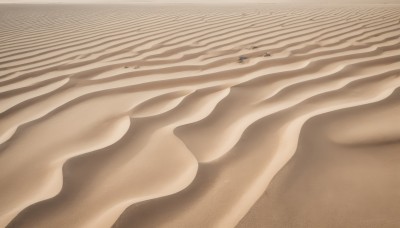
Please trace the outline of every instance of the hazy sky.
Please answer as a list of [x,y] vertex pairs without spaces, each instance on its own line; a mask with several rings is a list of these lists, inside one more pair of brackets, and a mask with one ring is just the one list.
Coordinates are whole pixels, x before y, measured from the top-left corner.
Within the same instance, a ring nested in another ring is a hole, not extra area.
[[396,3],[400,4],[400,0],[0,0],[0,3],[99,3],[97,2],[106,3],[136,3],[138,2],[143,3],[147,2],[154,3],[173,3],[177,2],[198,3],[231,3],[229,2],[235,3],[240,2],[244,3],[253,2],[264,2],[266,3],[273,2],[277,3],[282,2],[294,2],[298,3],[305,2],[323,2],[332,3],[336,2],[353,3]]

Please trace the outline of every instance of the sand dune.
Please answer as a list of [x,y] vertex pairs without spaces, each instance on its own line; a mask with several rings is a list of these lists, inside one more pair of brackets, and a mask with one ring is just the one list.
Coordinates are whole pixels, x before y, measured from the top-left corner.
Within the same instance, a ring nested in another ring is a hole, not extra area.
[[339,5],[333,6],[266,4],[206,5],[178,4],[88,5],[4,5],[0,6],[0,193],[0,227],[297,227],[399,227],[400,195],[399,157],[400,141],[399,119],[400,113],[400,7],[393,5]]

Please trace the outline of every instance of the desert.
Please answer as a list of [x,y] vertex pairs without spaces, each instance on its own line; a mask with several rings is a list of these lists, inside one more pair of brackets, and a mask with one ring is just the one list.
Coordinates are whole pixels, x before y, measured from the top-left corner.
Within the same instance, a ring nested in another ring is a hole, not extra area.
[[33,228],[62,227],[209,228],[322,228],[326,227],[373,228],[394,228],[400,226],[400,3],[352,3],[340,2],[333,4],[301,3],[224,3],[168,3],[164,2],[122,3],[0,3],[0,227],[22,227]]

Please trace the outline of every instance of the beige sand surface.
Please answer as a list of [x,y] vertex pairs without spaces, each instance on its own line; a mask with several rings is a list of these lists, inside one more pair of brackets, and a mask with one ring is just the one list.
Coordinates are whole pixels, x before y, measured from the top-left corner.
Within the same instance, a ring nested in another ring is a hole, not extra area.
[[[237,227],[277,228],[284,227],[400,227],[400,83],[400,5],[330,5],[246,4],[223,5],[169,4],[96,5],[0,5],[0,227],[166,227],[170,228]],[[238,63],[239,56],[248,58]]]

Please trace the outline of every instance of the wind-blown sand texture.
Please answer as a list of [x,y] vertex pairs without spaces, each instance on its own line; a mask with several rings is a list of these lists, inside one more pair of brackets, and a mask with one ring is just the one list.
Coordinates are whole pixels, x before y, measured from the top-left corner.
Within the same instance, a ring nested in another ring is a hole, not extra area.
[[[393,5],[296,6],[272,4],[246,5],[137,4],[128,5],[0,5],[0,227],[169,227],[173,228],[206,227],[400,227],[400,75],[400,7]],[[241,55],[248,58],[242,62],[237,61]]]

